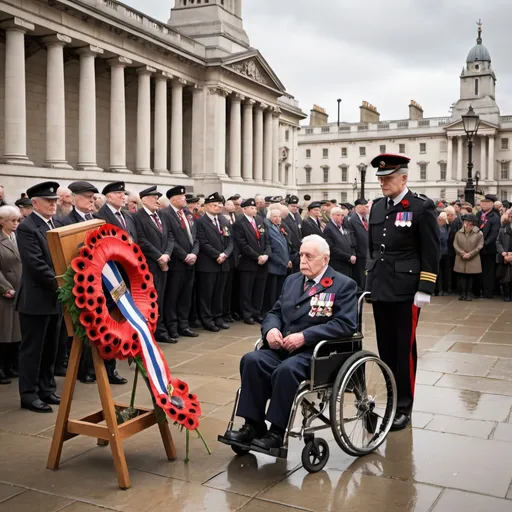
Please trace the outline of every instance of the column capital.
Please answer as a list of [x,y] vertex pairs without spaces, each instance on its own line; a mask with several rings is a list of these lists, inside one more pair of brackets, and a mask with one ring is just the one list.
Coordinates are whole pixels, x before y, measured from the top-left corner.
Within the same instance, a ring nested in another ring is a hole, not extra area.
[[76,50],[76,53],[80,55],[91,55],[95,57],[98,55],[102,55],[105,51],[101,48],[93,45],[87,45]]
[[165,71],[157,70],[156,74],[155,79],[160,80],[171,80],[175,77],[173,75]]
[[202,92],[204,91],[204,87],[197,84],[193,84],[192,88],[192,92],[193,94]]
[[135,68],[138,75],[150,75],[156,72],[157,71],[156,68],[151,67],[146,65]]
[[57,45],[64,46],[72,41],[72,39],[68,36],[61,34],[58,33],[48,36],[42,38],[42,42],[47,46],[52,45]]
[[35,25],[21,18],[17,17],[12,18],[4,21],[0,23],[0,27],[6,30],[15,30],[23,32],[29,31],[33,31],[35,29]]
[[124,67],[127,65],[132,64],[132,60],[126,57],[121,56],[117,56],[106,60],[107,63],[111,66],[120,66]]
[[230,94],[230,91],[221,87],[216,86],[212,87],[208,87],[210,94],[215,95],[215,94],[226,97]]
[[279,107],[275,107],[274,109],[273,107],[273,115],[275,118],[279,118],[281,114],[281,109],[280,111]]
[[185,87],[188,83],[185,79],[178,77],[173,77],[172,85],[175,86],[181,87]]
[[247,98],[244,103],[245,106],[253,108],[256,103],[256,101],[252,99],[248,98]]
[[258,110],[266,110],[268,107],[268,105],[260,102],[255,105],[255,108]]
[[241,102],[245,100],[245,97],[242,95],[238,93],[233,93],[231,96],[231,100],[234,101]]

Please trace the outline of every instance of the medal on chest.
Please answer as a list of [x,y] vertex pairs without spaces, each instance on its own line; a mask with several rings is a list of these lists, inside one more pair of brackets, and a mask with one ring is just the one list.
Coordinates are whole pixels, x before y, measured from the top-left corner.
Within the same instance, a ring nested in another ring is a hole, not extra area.
[[395,226],[398,227],[411,227],[412,225],[413,213],[411,212],[398,212],[396,215],[395,222]]

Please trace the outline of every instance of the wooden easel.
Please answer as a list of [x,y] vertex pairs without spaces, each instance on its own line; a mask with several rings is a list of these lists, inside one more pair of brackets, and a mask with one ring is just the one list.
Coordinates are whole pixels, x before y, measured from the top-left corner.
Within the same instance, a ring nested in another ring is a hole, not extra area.
[[[156,424],[157,420],[153,409],[137,408],[138,416],[120,425],[117,424],[115,406],[127,407],[127,405],[114,403],[103,359],[95,346],[91,344],[92,353],[97,383],[102,409],[92,413],[83,418],[75,420],[69,418],[83,346],[82,341],[74,337],[53,437],[46,468],[54,470],[58,469],[64,442],[79,435],[83,435],[96,438],[98,446],[106,446],[110,443],[120,489],[129,489],[131,484],[122,441]],[[103,220],[93,220],[48,231],[47,235],[50,251],[57,276],[63,275],[71,261],[78,253],[78,246],[83,243],[87,232],[104,224]],[[158,424],[168,461],[176,459],[176,452],[168,422]],[[66,310],[65,318],[68,335],[73,335],[73,326],[70,316]],[[58,278],[61,286],[63,278]],[[104,425],[99,424],[104,421]]]

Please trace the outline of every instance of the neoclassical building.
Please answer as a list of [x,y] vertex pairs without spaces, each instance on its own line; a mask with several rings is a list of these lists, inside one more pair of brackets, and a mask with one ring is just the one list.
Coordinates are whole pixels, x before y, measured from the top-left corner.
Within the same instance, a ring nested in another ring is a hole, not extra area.
[[250,45],[242,20],[242,0],[177,0],[166,24],[114,0],[4,0],[0,6],[0,183],[5,186],[8,200],[13,200],[38,180],[55,179],[63,185],[82,178],[100,186],[110,181],[124,179],[131,190],[139,190],[156,183],[163,189],[179,182],[195,193],[221,191],[225,196],[237,192],[247,197],[256,193],[281,194],[296,191],[296,151],[300,121],[306,117],[260,53]]
[[316,197],[352,201],[359,196],[361,187],[361,164],[367,165],[365,196],[370,199],[381,195],[374,169],[369,165],[371,160],[380,153],[401,153],[411,158],[409,180],[411,189],[435,199],[445,198],[452,200],[463,194],[467,172],[468,155],[467,140],[461,119],[471,105],[480,117],[481,123],[475,139],[473,153],[474,173],[479,172],[478,188],[483,192],[496,194],[501,199],[512,199],[512,173],[510,166],[512,159],[512,115],[501,116],[496,100],[496,76],[491,65],[491,57],[482,40],[482,26],[479,25],[477,43],[470,51],[460,77],[460,99],[453,105],[451,117],[435,118],[425,117],[421,106],[414,101],[410,101],[408,118],[383,121],[376,107],[364,101],[360,107],[360,121],[356,123],[329,123],[326,111],[316,105],[312,108],[309,125],[302,128],[299,138],[299,161],[297,174],[299,189]]

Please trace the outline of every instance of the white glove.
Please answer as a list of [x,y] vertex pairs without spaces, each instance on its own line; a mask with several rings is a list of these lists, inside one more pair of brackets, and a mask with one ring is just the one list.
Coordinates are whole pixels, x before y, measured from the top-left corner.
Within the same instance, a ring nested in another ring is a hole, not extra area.
[[414,297],[414,305],[419,308],[421,308],[429,304],[430,304],[431,299],[430,295],[423,292],[417,291]]

